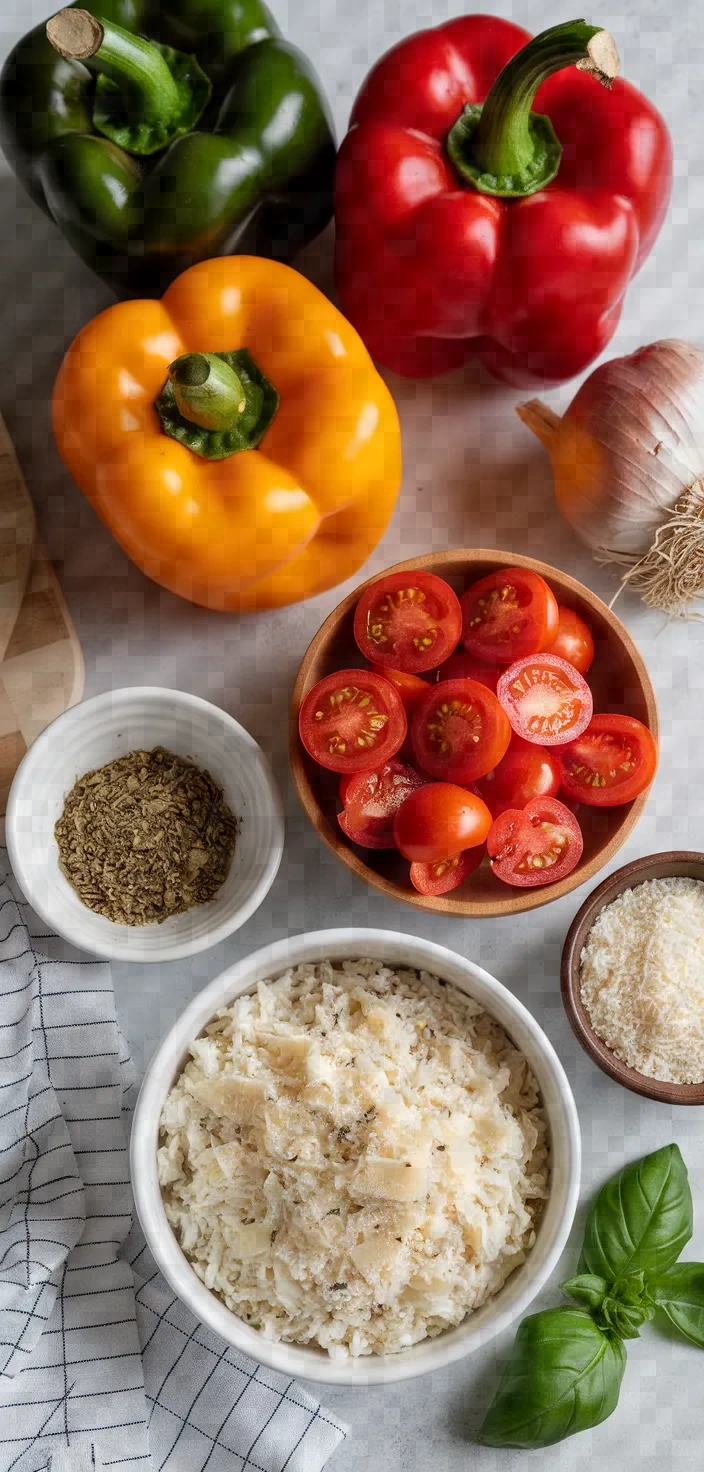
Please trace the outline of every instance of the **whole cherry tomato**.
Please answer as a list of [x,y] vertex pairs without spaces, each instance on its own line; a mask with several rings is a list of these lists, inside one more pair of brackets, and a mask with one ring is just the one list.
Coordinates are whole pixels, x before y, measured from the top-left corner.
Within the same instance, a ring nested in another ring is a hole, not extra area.
[[594,640],[590,629],[583,619],[573,610],[558,604],[559,623],[557,635],[548,652],[563,658],[582,674],[586,673],[594,659]]
[[370,667],[375,674],[391,682],[398,692],[408,715],[413,710],[418,701],[426,695],[428,690],[428,682],[413,674],[371,662]]
[[561,780],[561,768],[558,760],[549,747],[539,746],[514,734],[507,752],[497,766],[477,782],[478,790],[496,818],[509,808],[522,809],[534,798],[542,796],[557,796]]
[[449,858],[461,851],[484,843],[492,823],[491,813],[482,799],[461,787],[446,783],[429,783],[411,793],[397,812],[394,824],[395,845],[405,857],[413,862],[430,863]]
[[468,678],[486,686],[496,695],[497,682],[502,670],[500,666],[487,664],[471,655],[464,649],[457,649],[440,667],[437,673],[439,681],[463,678]]

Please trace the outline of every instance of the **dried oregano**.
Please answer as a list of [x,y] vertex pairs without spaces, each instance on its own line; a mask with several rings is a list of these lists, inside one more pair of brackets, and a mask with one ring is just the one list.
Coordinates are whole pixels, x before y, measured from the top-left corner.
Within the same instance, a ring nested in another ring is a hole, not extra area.
[[212,899],[228,876],[239,825],[227,806],[221,789],[209,774],[187,760],[158,747],[150,751],[135,751],[81,777],[67,796],[62,814],[55,826],[61,870],[86,906],[115,922],[131,925],[158,923]]

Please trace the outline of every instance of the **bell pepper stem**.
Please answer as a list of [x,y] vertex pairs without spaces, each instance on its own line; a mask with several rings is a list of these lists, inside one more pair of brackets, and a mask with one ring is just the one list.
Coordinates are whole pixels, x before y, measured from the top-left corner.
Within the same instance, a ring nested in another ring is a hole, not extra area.
[[127,112],[133,121],[145,124],[158,122],[168,129],[180,115],[181,107],[178,86],[160,50],[152,43],[82,9],[64,9],[48,21],[46,29],[47,36],[54,49],[66,59],[80,60],[93,72],[106,77],[120,88]]
[[279,405],[279,396],[275,388],[245,348],[216,353],[194,352],[183,354],[169,366],[167,379],[154,405],[164,434],[175,439],[187,449],[201,458],[212,461],[223,460],[243,451],[256,449],[271,424]]
[[[555,72],[573,64],[581,66],[605,80],[608,85],[618,69],[618,56],[608,32],[579,20],[551,28],[537,36],[509,61],[493,85],[484,104],[473,147],[475,160],[486,172],[498,175],[520,174],[531,162],[534,146],[529,129],[529,120],[535,95],[542,82]],[[610,69],[612,49],[615,54],[615,67]],[[590,46],[597,54],[592,56]]]
[[522,197],[544,187],[558,173],[561,149],[549,119],[531,111],[538,87],[552,74],[573,64],[590,74],[608,88],[619,70],[618,50],[609,32],[578,19],[550,28],[535,37],[512,58],[499,74],[482,106],[468,106],[450,132],[447,144],[449,155],[461,174],[481,192],[508,197]]
[[178,408],[181,414],[192,423],[210,431],[223,431],[233,428],[246,407],[246,396],[242,383],[234,369],[213,353],[190,353],[181,356],[172,363],[168,370]]

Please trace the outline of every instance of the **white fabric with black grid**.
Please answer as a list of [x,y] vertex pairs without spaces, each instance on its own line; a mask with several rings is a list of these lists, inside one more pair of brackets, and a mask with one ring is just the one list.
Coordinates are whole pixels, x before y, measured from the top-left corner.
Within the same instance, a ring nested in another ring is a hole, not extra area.
[[131,1064],[117,1024],[109,967],[89,960],[47,933],[16,890],[4,850],[0,850],[0,1472],[216,1472],[319,1472],[345,1435],[344,1428],[296,1383],[237,1354],[197,1321],[172,1293],[157,1270],[136,1227],[130,1232],[132,1213],[125,1126],[129,1121]]

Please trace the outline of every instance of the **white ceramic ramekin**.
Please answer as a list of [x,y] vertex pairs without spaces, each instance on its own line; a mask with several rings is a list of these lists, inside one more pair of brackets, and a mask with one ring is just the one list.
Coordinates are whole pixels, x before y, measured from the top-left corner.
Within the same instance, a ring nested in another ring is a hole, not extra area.
[[[233,1346],[263,1364],[295,1377],[359,1387],[405,1380],[442,1367],[484,1346],[524,1312],[554,1269],[567,1240],[576,1209],[580,1184],[581,1148],[576,1107],[564,1070],[549,1040],[524,1006],[492,976],[460,955],[423,939],[376,929],[352,928],[307,933],[263,948],[218,976],[191,1002],[172,1027],[149,1064],[135,1111],[131,1145],[131,1172],[137,1211],[152,1253],[170,1285],[192,1312]],[[189,1046],[219,1009],[263,980],[301,962],[363,957],[429,970],[479,1001],[503,1026],[526,1057],[538,1080],[549,1122],[552,1165],[551,1192],[531,1254],[493,1299],[454,1330],[419,1344],[399,1355],[333,1360],[323,1351],[268,1340],[233,1314],[202,1283],[182,1253],[166,1217],[158,1184],[157,1153],[159,1118],[165,1096],[187,1058]]]
[[[7,806],[6,835],[10,862],[23,893],[49,927],[81,949],[102,957],[140,962],[167,961],[190,955],[216,944],[243,925],[261,903],[274,881],[283,852],[284,826],[280,796],[266,759],[251,735],[224,710],[191,694],[158,687],[132,687],[98,695],[73,707],[49,725],[28,750],[14,778]],[[86,907],[60,872],[54,828],[67,794],[78,777],[136,749],[151,749],[159,745],[204,767],[221,786],[232,812],[242,821],[229,877],[212,901],[159,924],[137,927],[116,924]]]

